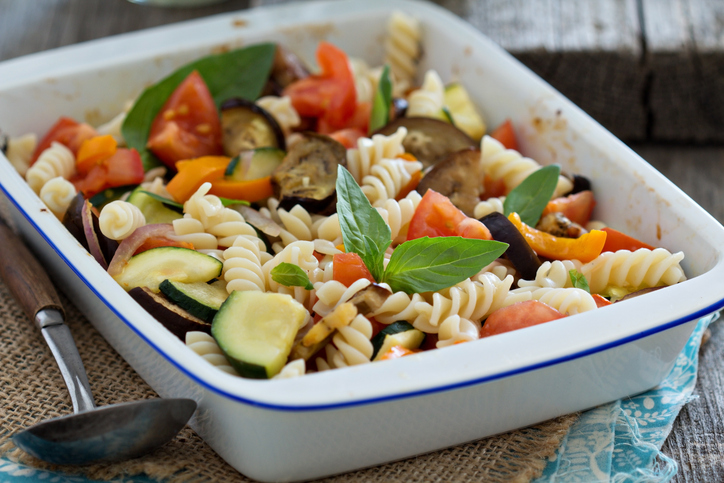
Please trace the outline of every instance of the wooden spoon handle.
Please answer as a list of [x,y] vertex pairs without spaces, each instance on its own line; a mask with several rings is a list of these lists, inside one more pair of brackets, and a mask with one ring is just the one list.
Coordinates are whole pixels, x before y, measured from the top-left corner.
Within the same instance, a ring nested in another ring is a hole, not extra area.
[[0,247],[2,247],[2,255],[0,259],[0,275],[17,300],[21,305],[29,318],[34,321],[37,313],[41,310],[50,308],[63,312],[61,301],[45,270],[19,238],[5,223],[0,222]]

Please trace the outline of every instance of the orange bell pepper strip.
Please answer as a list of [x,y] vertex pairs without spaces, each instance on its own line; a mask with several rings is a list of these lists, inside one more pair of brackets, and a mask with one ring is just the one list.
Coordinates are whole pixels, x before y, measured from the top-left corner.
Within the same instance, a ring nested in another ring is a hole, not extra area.
[[603,248],[603,252],[615,252],[619,250],[624,250],[635,251],[641,248],[646,248],[653,251],[656,248],[616,230],[607,227],[602,229],[607,235],[606,242]]
[[216,180],[222,178],[231,158],[223,156],[204,156],[199,158],[177,162],[176,167],[178,172],[171,180],[166,187],[176,202],[183,203],[189,199],[198,189],[203,183]]
[[116,140],[110,135],[102,135],[93,137],[84,141],[81,145],[78,152],[76,160],[76,169],[81,174],[86,174],[96,165],[109,158],[116,152],[117,146]]
[[237,200],[243,200],[251,202],[260,201],[273,195],[273,188],[271,182],[271,176],[245,181],[236,181],[223,179],[219,179],[211,181],[211,188],[208,193],[221,197]]
[[409,349],[401,345],[397,345],[390,348],[385,354],[380,357],[380,360],[388,360],[397,359],[406,356],[414,354],[420,352],[419,350],[415,350]]
[[508,218],[516,227],[537,254],[551,259],[560,260],[576,259],[584,263],[591,261],[601,254],[607,235],[604,231],[594,230],[577,238],[556,237],[545,232],[537,230],[523,223],[517,213],[511,213]]

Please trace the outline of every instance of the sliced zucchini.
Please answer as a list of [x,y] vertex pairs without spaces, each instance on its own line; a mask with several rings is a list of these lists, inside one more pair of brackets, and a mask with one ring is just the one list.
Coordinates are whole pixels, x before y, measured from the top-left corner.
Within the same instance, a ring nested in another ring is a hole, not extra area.
[[171,223],[175,220],[184,217],[181,213],[169,208],[162,202],[143,192],[143,188],[139,186],[132,192],[127,201],[141,210],[148,224]]
[[419,348],[424,340],[425,335],[422,331],[415,329],[412,325],[405,321],[398,321],[386,327],[381,331],[371,340],[373,347],[372,361],[378,360],[394,346],[402,346],[408,349],[415,349]]
[[224,288],[214,284],[209,284],[202,282],[188,283],[165,280],[159,286],[160,291],[170,300],[193,315],[210,323],[213,319],[219,309],[228,296],[228,292]]
[[285,154],[285,152],[280,149],[272,147],[263,147],[252,150],[244,151],[238,156],[232,159],[225,172],[225,177],[231,180],[238,181],[244,181],[253,180],[270,176],[276,167],[282,164]]
[[206,282],[220,276],[224,264],[217,259],[194,250],[180,247],[160,247],[151,249],[131,257],[121,272],[113,278],[127,291],[137,287],[147,287],[154,292],[159,292],[159,286],[165,279],[189,283],[198,282]]
[[221,103],[221,122],[223,134],[222,144],[226,155],[234,157],[243,151],[268,146],[285,149],[285,138],[282,130],[273,116],[264,109],[250,101],[239,98],[231,98]]
[[212,334],[221,349],[233,367],[244,377],[263,379],[270,378],[280,372],[286,362],[298,331],[305,323],[308,313],[304,307],[289,295],[251,291],[233,291],[222,305],[212,323]]
[[480,140],[485,133],[486,129],[485,122],[477,110],[464,87],[460,84],[454,83],[445,88],[444,103],[448,110],[448,114],[452,118],[451,122],[474,140]]

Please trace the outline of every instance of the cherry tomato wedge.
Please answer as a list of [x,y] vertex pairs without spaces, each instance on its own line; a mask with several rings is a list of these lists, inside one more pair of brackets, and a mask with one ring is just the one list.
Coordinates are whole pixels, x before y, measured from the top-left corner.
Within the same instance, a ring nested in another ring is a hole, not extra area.
[[519,151],[519,147],[511,119],[507,119],[490,134],[493,138],[499,141],[507,149],[511,149]]
[[361,258],[357,253],[351,252],[349,253],[335,254],[333,258],[333,279],[348,287],[352,285],[356,281],[363,278],[368,280],[373,283],[376,282]]
[[564,197],[557,198],[550,201],[543,210],[542,217],[552,212],[560,212],[571,221],[583,226],[590,221],[591,215],[596,204],[592,190],[581,191],[581,192]]
[[598,294],[592,294],[592,298],[593,298],[596,304],[597,308],[601,308],[610,305],[613,303],[604,297]]
[[603,247],[603,252],[614,252],[620,250],[624,250],[635,251],[641,248],[646,248],[651,250],[655,249],[655,247],[640,241],[621,232],[611,228],[606,227],[601,230],[607,233],[606,241]]
[[334,132],[328,135],[333,139],[337,141],[341,144],[348,149],[356,148],[358,139],[366,136],[366,132],[359,129],[353,128],[346,128]]
[[204,81],[198,71],[193,71],[174,91],[158,113],[151,126],[147,147],[168,167],[175,170],[175,162],[209,155],[218,155],[223,154],[220,118],[213,99]]
[[82,191],[85,197],[88,198],[105,189],[120,186],[138,184],[142,182],[144,178],[144,172],[142,162],[139,153],[134,149],[118,148],[112,156],[95,165],[85,175],[79,174],[71,180],[78,191]]
[[50,129],[40,141],[33,152],[31,159],[31,164],[34,163],[42,152],[51,146],[52,142],[59,142],[67,147],[76,155],[84,141],[98,135],[96,130],[88,124],[80,123],[68,117],[61,117]]
[[487,337],[540,324],[565,317],[562,313],[546,304],[536,300],[529,300],[527,301],[519,302],[497,310],[490,315],[485,322],[480,332],[480,337]]
[[469,238],[475,238],[487,240],[491,240],[492,238],[487,228],[479,221],[468,217],[452,204],[452,202],[445,196],[430,189],[424,195],[413,216],[408,230],[407,241],[423,237],[458,236]]

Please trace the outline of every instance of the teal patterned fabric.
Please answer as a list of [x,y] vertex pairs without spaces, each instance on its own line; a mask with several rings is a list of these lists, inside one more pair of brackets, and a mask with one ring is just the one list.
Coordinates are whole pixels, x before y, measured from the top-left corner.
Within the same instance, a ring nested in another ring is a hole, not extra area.
[[[559,448],[556,457],[547,465],[543,475],[533,483],[644,483],[667,482],[676,474],[678,464],[659,451],[669,432],[682,406],[691,400],[696,381],[698,362],[698,352],[703,332],[718,314],[700,320],[693,334],[679,356],[672,371],[658,387],[646,393],[601,406],[583,413],[580,418],[572,427]],[[0,483],[24,483],[40,481],[52,483],[89,483],[86,478],[40,470],[0,458]],[[138,476],[121,481],[140,483],[156,481],[143,476]]]
[[679,356],[671,372],[658,387],[646,393],[613,402],[585,412],[573,426],[559,448],[555,459],[549,462],[542,476],[534,483],[584,483],[609,482],[622,483],[665,482],[672,479],[678,468],[678,464],[660,451],[681,408],[693,398],[692,394],[695,386],[698,366],[698,352],[703,332],[719,315],[715,314],[700,320],[695,330]]

